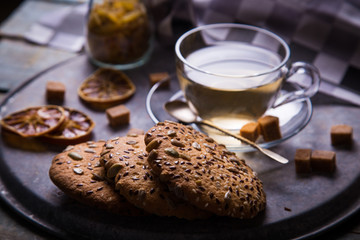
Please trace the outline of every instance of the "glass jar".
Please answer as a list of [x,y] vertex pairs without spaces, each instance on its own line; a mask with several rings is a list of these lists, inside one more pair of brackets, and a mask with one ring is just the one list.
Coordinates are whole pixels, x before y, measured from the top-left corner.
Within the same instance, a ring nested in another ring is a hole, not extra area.
[[86,50],[88,55],[92,62],[101,67],[109,67],[119,69],[131,69],[143,65],[147,60],[151,54],[153,42],[152,30],[152,26],[149,14],[145,5],[141,0],[91,0],[89,3],[89,11],[87,15],[86,34]]

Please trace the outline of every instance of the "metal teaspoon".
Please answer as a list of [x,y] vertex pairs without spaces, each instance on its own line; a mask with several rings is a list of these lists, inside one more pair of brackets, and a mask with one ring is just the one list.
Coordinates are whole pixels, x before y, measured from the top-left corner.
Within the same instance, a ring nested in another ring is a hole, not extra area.
[[239,135],[236,135],[230,132],[215,125],[211,122],[207,120],[202,119],[193,112],[190,108],[186,102],[179,100],[170,101],[165,103],[164,106],[165,110],[173,117],[185,123],[194,123],[203,124],[218,130],[243,142],[247,144],[256,149],[265,155],[283,164],[289,163],[287,159],[272,151],[268,149],[264,149],[255,143]]

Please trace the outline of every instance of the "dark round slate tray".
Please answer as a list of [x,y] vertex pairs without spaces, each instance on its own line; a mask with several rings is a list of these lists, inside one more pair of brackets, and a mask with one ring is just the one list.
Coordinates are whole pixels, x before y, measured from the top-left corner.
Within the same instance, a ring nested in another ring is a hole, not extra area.
[[[178,219],[152,216],[142,217],[124,217],[104,212],[79,204],[66,196],[52,184],[48,176],[48,170],[53,156],[62,150],[62,147],[42,144],[44,151],[23,150],[9,146],[2,139],[0,143],[0,197],[20,214],[30,221],[62,238],[122,239],[275,239],[305,238],[316,235],[333,226],[357,211],[360,205],[360,182],[359,141],[355,140],[351,149],[332,148],[329,133],[331,125],[341,123],[353,125],[355,138],[360,135],[360,124],[355,124],[360,117],[360,112],[358,108],[340,103],[321,95],[315,98],[313,117],[309,124],[302,132],[272,149],[291,160],[289,164],[283,165],[265,158],[256,152],[244,153],[242,155],[264,183],[264,187],[267,194],[267,209],[253,220],[242,220],[223,217],[213,217],[207,220],[186,221]],[[129,128],[135,127],[148,130],[153,124],[145,109],[145,97],[150,88],[147,75],[152,72],[167,71],[173,73],[174,63],[172,49],[162,49],[157,47],[150,62],[137,70],[126,71],[137,87],[137,93],[125,104],[131,111],[131,124],[123,127],[113,128],[109,126],[104,112],[94,111],[84,105],[77,96],[77,88],[84,79],[95,70],[85,56],[80,56],[45,71],[30,80],[9,95],[1,104],[1,116],[29,106],[46,104],[45,97],[45,85],[48,80],[63,81],[67,88],[65,105],[76,108],[90,115],[96,123],[93,140],[106,139],[125,134]],[[337,171],[332,174],[313,173],[306,175],[299,175],[295,173],[293,158],[296,148],[308,148],[337,151]],[[176,79],[172,78],[171,88],[162,91],[175,91],[177,87]],[[28,143],[27,148],[32,148]]]

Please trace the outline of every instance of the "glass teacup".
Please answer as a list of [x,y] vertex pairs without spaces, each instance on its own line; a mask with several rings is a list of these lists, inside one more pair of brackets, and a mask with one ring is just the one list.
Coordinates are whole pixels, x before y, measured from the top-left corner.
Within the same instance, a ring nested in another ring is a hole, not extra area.
[[[265,113],[269,108],[276,107],[289,102],[302,100],[313,96],[318,90],[320,82],[320,77],[316,68],[308,63],[298,62],[289,65],[290,51],[289,47],[283,39],[271,32],[257,27],[242,24],[222,23],[202,26],[191,30],[182,35],[178,40],[175,47],[176,55],[176,71],[182,91],[190,107],[202,118],[211,121],[220,127],[233,130],[238,129],[247,122],[255,121]],[[296,90],[282,96],[278,95],[285,81],[297,73],[301,73],[307,75],[311,83],[304,87],[300,87]]]

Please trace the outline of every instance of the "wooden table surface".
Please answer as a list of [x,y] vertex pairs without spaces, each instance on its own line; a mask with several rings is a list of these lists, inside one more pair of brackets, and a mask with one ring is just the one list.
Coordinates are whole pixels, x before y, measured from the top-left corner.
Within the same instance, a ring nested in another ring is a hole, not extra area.
[[[35,45],[20,39],[2,37],[0,40],[0,82],[5,79],[12,78],[14,84],[9,86],[8,92],[3,89],[0,93],[0,102],[4,99],[7,94],[17,86],[37,73],[59,62],[74,57],[80,53],[71,53],[53,49],[42,46]],[[20,216],[11,208],[0,200],[0,239],[20,239],[24,240],[31,239],[57,239],[52,235],[45,230],[40,228],[27,221]],[[350,217],[340,224],[316,237],[315,239],[360,239],[360,211],[354,215]]]

